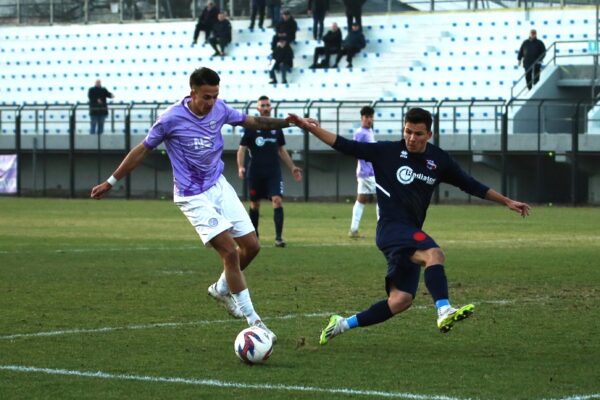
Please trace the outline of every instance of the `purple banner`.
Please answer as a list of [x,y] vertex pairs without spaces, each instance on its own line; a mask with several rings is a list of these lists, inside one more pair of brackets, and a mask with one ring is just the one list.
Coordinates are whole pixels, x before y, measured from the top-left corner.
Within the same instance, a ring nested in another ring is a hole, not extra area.
[[0,193],[17,193],[17,155],[0,155]]

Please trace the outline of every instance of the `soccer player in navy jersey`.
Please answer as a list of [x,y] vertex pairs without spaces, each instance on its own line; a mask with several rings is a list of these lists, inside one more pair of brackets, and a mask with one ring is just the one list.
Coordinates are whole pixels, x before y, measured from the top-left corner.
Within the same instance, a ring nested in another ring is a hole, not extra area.
[[348,155],[369,161],[373,164],[377,186],[377,197],[380,211],[376,236],[376,244],[386,257],[388,268],[386,279],[387,298],[376,303],[366,310],[347,318],[336,315],[331,316],[328,324],[321,333],[320,344],[324,345],[332,338],[352,328],[367,326],[383,322],[410,307],[416,294],[420,276],[420,268],[425,267],[424,277],[426,286],[431,294],[438,314],[437,323],[438,329],[444,333],[450,331],[455,323],[468,317],[473,313],[474,305],[470,304],[457,308],[452,307],[449,300],[447,279],[444,270],[445,255],[436,243],[422,228],[435,186],[441,182],[449,183],[472,195],[502,204],[524,217],[529,215],[529,205],[506,197],[481,183],[463,171],[447,152],[428,142],[431,137],[432,116],[429,112],[420,108],[412,108],[405,115],[403,140],[391,142],[362,143],[346,139],[321,128],[317,124],[290,114],[287,120],[297,126],[307,130],[336,150]]
[[[283,161],[290,170],[295,180],[300,181],[302,177],[302,170],[295,165],[285,147],[285,138],[282,129],[263,130],[246,129],[242,137],[237,154],[238,175],[240,179],[248,178],[248,184],[250,199],[249,215],[258,237],[260,198],[271,199],[273,210],[273,216],[275,228],[275,247],[285,247],[286,243],[283,239],[282,235],[284,216],[282,201],[283,191],[283,182],[279,159]],[[261,117],[269,117],[272,109],[269,97],[261,96],[258,100],[257,109]],[[247,172],[245,165],[245,156],[248,149],[250,154],[250,159]]]
[[272,335],[274,342],[277,338],[265,325],[255,311],[247,288],[243,271],[259,252],[260,247],[250,219],[236,193],[222,174],[224,167],[221,157],[224,143],[221,131],[224,124],[240,125],[247,129],[280,129],[290,126],[284,119],[248,116],[230,107],[218,98],[220,78],[216,72],[208,68],[199,68],[192,73],[189,80],[191,91],[190,95],[172,105],[157,119],[144,140],[129,152],[119,166],[107,180],[91,189],[91,198],[98,199],[104,197],[117,182],[139,166],[145,157],[160,144],[164,143],[172,166],[174,179],[174,201],[191,223],[205,245],[213,247],[223,260],[224,270],[218,280],[208,288],[208,294],[224,304],[230,314],[237,318],[245,317],[249,325],[259,326]]

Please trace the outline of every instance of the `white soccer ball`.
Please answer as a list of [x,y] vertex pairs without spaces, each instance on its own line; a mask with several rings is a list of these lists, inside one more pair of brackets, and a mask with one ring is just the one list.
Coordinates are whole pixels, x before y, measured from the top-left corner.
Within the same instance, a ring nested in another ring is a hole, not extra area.
[[264,363],[270,356],[273,350],[273,343],[269,334],[264,330],[258,327],[253,326],[242,330],[237,336],[234,345],[234,350],[239,359],[248,364],[255,364]]

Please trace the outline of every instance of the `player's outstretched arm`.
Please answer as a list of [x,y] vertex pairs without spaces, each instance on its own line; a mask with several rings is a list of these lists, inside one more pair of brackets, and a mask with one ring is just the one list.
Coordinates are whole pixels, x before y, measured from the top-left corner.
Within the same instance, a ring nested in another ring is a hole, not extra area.
[[485,199],[499,203],[504,205],[510,209],[514,211],[519,213],[523,217],[529,216],[530,211],[530,206],[526,203],[516,201],[505,196],[490,188],[486,194]]
[[[145,147],[143,143],[140,143],[129,152],[115,171],[112,176],[118,180],[122,179],[124,177],[137,167],[141,162],[152,150]],[[91,194],[91,198],[96,199],[101,199],[113,186],[108,182],[106,181],[92,188]]]
[[298,127],[306,130],[310,132],[315,136],[328,145],[331,146],[336,142],[337,135],[322,128],[313,120],[309,118],[301,118],[297,115],[289,113],[286,121]]

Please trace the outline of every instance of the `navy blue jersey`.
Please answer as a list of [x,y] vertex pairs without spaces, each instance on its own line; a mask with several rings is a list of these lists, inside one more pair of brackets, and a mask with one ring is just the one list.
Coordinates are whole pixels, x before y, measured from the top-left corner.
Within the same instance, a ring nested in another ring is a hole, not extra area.
[[373,164],[377,186],[377,198],[380,215],[380,222],[393,221],[416,226],[421,228],[424,222],[429,204],[436,185],[443,182],[453,185],[470,194],[484,199],[489,188],[468,175],[447,152],[428,142],[424,153],[409,153],[404,140],[392,142],[386,141],[372,143],[358,142],[338,136],[333,148],[345,154],[369,161]]
[[248,169],[248,174],[255,176],[268,176],[277,172],[281,173],[279,158],[279,147],[285,145],[285,138],[282,130],[258,130],[246,129],[239,145],[247,146],[250,154],[250,163]]

